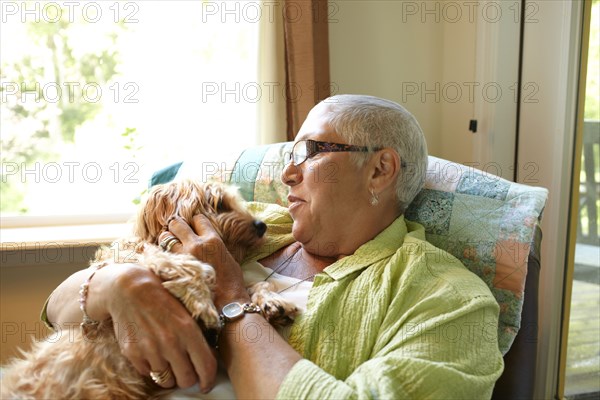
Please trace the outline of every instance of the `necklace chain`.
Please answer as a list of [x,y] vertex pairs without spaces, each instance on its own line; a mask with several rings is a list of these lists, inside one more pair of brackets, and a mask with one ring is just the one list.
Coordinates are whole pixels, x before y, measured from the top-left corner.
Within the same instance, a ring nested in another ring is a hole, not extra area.
[[[290,264],[294,256],[299,252],[301,248],[300,247],[295,251],[271,272],[264,280],[265,282],[270,278],[276,273],[282,270],[282,269]],[[297,286],[302,283],[311,279],[317,275],[317,272],[311,275],[285,288],[284,288],[277,292],[279,294],[285,291]]]
[[317,273],[316,273],[314,274],[313,274],[285,288],[284,288],[277,292],[278,294],[282,294],[281,293],[297,286],[304,282],[309,280],[317,275]]
[[272,272],[263,280],[266,281],[274,274],[278,272],[291,263],[292,258],[299,252],[300,248],[299,248],[295,251],[289,256],[279,265],[274,269],[273,268]]

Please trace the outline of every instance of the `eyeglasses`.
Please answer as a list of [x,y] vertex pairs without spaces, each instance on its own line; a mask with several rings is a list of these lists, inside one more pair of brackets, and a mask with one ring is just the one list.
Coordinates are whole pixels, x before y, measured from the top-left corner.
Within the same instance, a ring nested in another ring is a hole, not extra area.
[[290,153],[287,153],[285,157],[286,165],[292,162],[297,166],[305,162],[309,158],[313,158],[317,153],[338,152],[365,152],[382,150],[379,148],[370,148],[366,146],[360,146],[319,141],[307,139],[308,140],[301,140],[295,143]]

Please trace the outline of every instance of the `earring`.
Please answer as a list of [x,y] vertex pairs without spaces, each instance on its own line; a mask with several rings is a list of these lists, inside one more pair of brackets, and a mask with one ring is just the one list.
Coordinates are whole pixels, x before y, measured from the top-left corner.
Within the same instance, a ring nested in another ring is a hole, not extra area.
[[379,202],[379,199],[377,194],[376,194],[372,188],[370,189],[371,197],[370,203],[372,206],[376,206]]

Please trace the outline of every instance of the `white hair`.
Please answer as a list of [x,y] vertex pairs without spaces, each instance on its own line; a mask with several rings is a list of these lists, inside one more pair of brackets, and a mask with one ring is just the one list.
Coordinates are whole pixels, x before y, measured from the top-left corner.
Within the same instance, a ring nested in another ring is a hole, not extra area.
[[[403,164],[396,183],[396,192],[400,212],[403,213],[422,188],[425,181],[428,161],[427,146],[422,130],[414,116],[402,106],[394,102],[376,97],[363,95],[336,95],[323,100],[322,105],[328,106],[328,122],[334,130],[350,144],[364,146],[374,149],[385,147],[394,149],[400,157]],[[363,166],[374,153],[351,153],[352,160],[359,166]]]

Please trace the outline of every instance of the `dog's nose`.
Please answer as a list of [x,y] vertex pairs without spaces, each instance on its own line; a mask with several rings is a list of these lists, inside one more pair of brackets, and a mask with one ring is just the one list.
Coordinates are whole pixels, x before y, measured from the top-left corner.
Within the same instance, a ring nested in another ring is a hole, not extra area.
[[258,236],[261,237],[263,236],[267,229],[267,225],[263,222],[258,220],[254,220],[253,224]]

